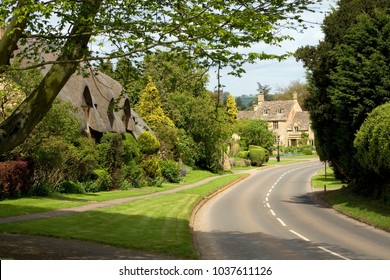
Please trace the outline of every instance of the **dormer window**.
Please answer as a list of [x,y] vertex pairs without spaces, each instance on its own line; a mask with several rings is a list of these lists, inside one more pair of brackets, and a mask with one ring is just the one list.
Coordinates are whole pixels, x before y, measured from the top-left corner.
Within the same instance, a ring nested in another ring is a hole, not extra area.
[[270,109],[268,108],[264,108],[263,113],[264,115],[268,115],[270,111]]
[[277,114],[282,114],[283,111],[282,108],[278,107],[280,108],[277,108]]
[[294,132],[299,132],[299,126],[296,124],[294,127]]

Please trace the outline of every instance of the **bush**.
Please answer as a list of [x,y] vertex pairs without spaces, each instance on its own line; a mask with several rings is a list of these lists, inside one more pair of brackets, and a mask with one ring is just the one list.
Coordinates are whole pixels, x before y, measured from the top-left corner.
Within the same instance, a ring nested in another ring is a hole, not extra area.
[[33,196],[37,196],[44,197],[48,196],[51,192],[52,191],[52,187],[46,182],[42,181],[44,182],[38,182],[37,184],[33,185],[31,189],[29,190],[28,195]]
[[132,185],[129,181],[126,180],[122,180],[120,186],[120,190],[128,190],[134,187]]
[[56,186],[61,182],[65,180],[77,180],[79,170],[78,165],[79,159],[76,147],[66,141],[65,138],[52,136],[50,138],[43,140],[41,144],[32,151],[32,156],[34,163],[34,181],[46,182],[52,186]]
[[156,154],[159,150],[160,148],[160,144],[158,140],[149,132],[142,132],[138,138],[138,142],[140,149],[141,153],[148,155]]
[[162,160],[164,161],[160,161],[160,166],[162,175],[164,179],[168,180],[168,182],[175,183],[181,182],[180,181],[181,177],[180,168],[174,161],[170,160]]
[[304,145],[306,146],[303,146],[299,147],[299,152],[303,154],[304,155],[313,155],[313,152],[310,146]]
[[82,183],[80,184],[82,184],[85,191],[85,192],[90,193],[95,193],[100,191],[100,186],[97,182],[93,181],[87,181]]
[[5,162],[0,162],[0,198],[14,198],[22,196],[27,194],[29,189],[31,186],[31,180],[32,170],[28,163],[24,161],[9,161]]
[[111,175],[106,170],[102,169],[98,169],[93,171],[93,174],[97,177],[95,181],[96,185],[95,187],[94,185],[94,189],[96,189],[99,191],[106,191],[110,189],[112,182]]
[[159,158],[156,154],[152,156],[147,157],[141,162],[141,166],[143,170],[144,170],[148,185],[154,185],[162,179],[161,169],[159,163]]
[[125,164],[129,164],[132,160],[138,161],[140,157],[140,149],[139,145],[133,135],[128,133],[124,133],[126,134],[123,134],[123,139],[122,143],[124,152],[123,160]]
[[237,153],[237,157],[244,159],[247,159],[249,155],[249,151],[241,151]]
[[56,190],[61,193],[80,194],[85,192],[84,186],[82,184],[73,182],[71,181],[65,181],[61,183],[60,183]]
[[124,148],[122,142],[122,136],[117,133],[113,133],[105,133],[101,140],[101,142],[98,146],[99,163],[101,168],[107,171],[111,177],[111,181],[109,185],[110,189],[115,189],[120,187],[121,175],[121,168],[123,164],[123,160],[125,153]]
[[142,169],[135,161],[132,161],[122,167],[122,181],[126,181],[134,187],[140,187],[142,184],[142,180],[144,176],[144,173]]
[[263,163],[268,161],[269,157],[268,151],[265,149],[259,146],[250,146],[249,154],[248,156],[251,161],[251,165],[254,166],[261,166]]

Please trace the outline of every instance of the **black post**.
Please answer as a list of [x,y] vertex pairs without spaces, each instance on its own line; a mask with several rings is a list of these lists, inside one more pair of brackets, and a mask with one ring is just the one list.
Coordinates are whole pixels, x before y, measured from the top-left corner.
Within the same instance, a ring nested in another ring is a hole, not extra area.
[[277,153],[277,162],[280,162],[280,140],[278,136],[278,140]]

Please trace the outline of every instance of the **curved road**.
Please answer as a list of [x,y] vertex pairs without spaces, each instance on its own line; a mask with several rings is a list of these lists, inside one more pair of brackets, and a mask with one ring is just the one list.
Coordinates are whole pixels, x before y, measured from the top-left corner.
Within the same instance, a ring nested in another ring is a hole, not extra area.
[[301,260],[346,259],[390,259],[390,234],[344,216],[316,201],[312,194],[309,179],[323,166],[318,160],[271,168],[256,172],[247,179],[219,194],[202,206],[196,215],[193,226],[195,239],[198,247],[201,259],[261,259],[270,260],[297,259]]

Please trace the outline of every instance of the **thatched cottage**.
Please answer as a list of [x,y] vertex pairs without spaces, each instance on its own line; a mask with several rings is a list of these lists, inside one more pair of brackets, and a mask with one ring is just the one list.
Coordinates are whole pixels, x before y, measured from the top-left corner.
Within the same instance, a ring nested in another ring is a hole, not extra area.
[[[116,132],[120,133],[129,132],[133,134],[136,139],[143,131],[149,131],[154,135],[149,127],[138,115],[131,107],[128,96],[122,93],[123,89],[119,82],[100,72],[84,67],[85,74],[74,73],[59,93],[58,98],[71,103],[74,107],[79,109],[77,116],[82,120],[82,125],[81,129],[89,135],[96,139],[100,138],[104,132]],[[51,61],[55,60],[55,54],[43,54],[42,60],[47,61]],[[50,67],[44,67],[41,72],[44,76]],[[0,27],[0,40],[4,34],[4,29]],[[34,40],[30,40],[27,45],[22,47],[28,48],[28,44],[33,44]]]
[[139,134],[145,131],[152,131],[149,127],[138,115],[131,107],[128,96],[121,93],[123,89],[119,82],[98,71],[89,70],[88,76],[84,77],[78,74],[74,74],[65,85],[58,95],[59,99],[72,103],[73,106],[80,109],[78,115],[82,122],[82,129],[88,134],[97,139],[101,137],[102,133],[110,131],[119,133],[130,132],[138,139]]
[[279,140],[279,144],[283,146],[298,146],[302,133],[306,132],[309,136],[307,144],[314,145],[314,134],[311,128],[309,114],[307,111],[303,111],[298,102],[296,93],[293,94],[293,100],[265,101],[264,94],[260,93],[258,96],[258,104],[254,106],[254,111],[238,111],[238,119],[256,119],[267,120],[270,130],[272,130],[275,136],[275,143]]

